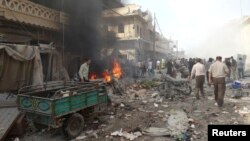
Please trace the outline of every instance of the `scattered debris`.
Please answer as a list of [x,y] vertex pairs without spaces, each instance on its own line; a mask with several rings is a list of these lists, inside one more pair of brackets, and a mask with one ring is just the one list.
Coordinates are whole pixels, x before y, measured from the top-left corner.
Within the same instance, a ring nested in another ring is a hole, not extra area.
[[146,91],[148,90],[145,89],[141,89],[137,91],[136,91],[135,95],[136,93],[135,97],[141,99],[145,99],[146,95]]
[[75,138],[77,139],[74,140],[82,140],[88,137],[84,134],[85,135],[81,135]]
[[156,108],[160,106],[156,103],[154,103],[154,105]]
[[121,107],[125,107],[125,106],[122,102],[120,105]]
[[15,141],[20,141],[18,137],[13,140]]
[[143,134],[149,135],[152,136],[169,136],[170,134],[170,133],[169,129],[165,128],[158,128],[154,127],[150,127],[148,128],[144,130],[143,129]]
[[189,124],[194,123],[194,119],[190,118],[189,117],[188,122],[191,123]]
[[221,112],[224,114],[228,114],[230,112],[225,111]]
[[167,105],[160,105],[165,108],[170,107]]
[[167,125],[166,125],[171,132],[171,135],[179,135],[181,133],[185,133],[188,128],[188,119],[187,115],[184,111],[172,110],[170,111],[170,115],[168,119]]
[[157,81],[156,81],[145,80],[140,83],[140,84],[142,88],[149,89],[153,87],[159,86],[158,85]]
[[159,94],[158,92],[154,92],[151,96],[153,98],[155,98],[160,95]]
[[[181,133],[175,136],[175,139],[179,141],[185,141],[188,140],[190,138],[190,135],[188,133]],[[195,136],[195,135],[194,135]],[[195,137],[196,138],[196,137]]]
[[127,139],[132,141],[133,140],[134,140],[139,137],[143,135],[142,134],[140,131],[134,132],[129,133],[125,131],[124,132],[122,128],[120,131],[116,131],[112,133],[111,132],[111,136],[118,136],[123,137]]
[[250,110],[246,107],[241,108],[243,109],[237,110],[236,111],[237,113],[242,114],[249,114],[250,112]]
[[192,123],[190,127],[194,129],[195,127],[194,123],[193,125]]
[[159,109],[158,113],[164,113],[164,111],[160,110]]

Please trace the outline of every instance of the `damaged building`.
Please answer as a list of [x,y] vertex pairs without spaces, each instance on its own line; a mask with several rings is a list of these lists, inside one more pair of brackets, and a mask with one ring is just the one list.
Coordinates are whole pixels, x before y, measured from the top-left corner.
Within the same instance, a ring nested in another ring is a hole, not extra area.
[[152,14],[148,11],[142,11],[140,6],[133,4],[129,4],[122,7],[111,9],[107,9],[103,11],[103,29],[107,31],[114,32],[117,38],[118,38],[116,44],[112,45],[114,46],[109,48],[113,49],[114,47],[122,57],[131,60],[138,61],[145,60],[149,58],[153,59],[155,55],[158,58],[155,59],[169,58],[173,57],[173,46],[171,46],[172,40],[167,39],[157,32],[154,32],[153,18]]
[[[73,3],[69,0],[62,1],[60,0],[53,0],[53,3],[49,0],[1,0],[0,3],[0,51],[1,49],[0,56],[1,91],[7,91],[19,88],[24,85],[37,84],[53,80],[68,80],[74,77],[78,71],[81,61],[85,58],[97,59],[95,56],[99,56],[101,49],[111,44],[116,40],[114,36],[108,33],[111,36],[105,38],[101,31],[100,25],[101,23],[101,13],[103,9],[114,8],[124,6],[120,1],[106,0],[98,0],[76,1]],[[39,70],[39,81],[35,80],[38,76],[32,75],[31,71],[35,68]],[[4,84],[8,79],[11,84],[4,86]],[[8,76],[9,72],[16,75]],[[38,68],[36,62],[39,62],[40,67]]]
[[[35,3],[31,1],[25,0],[20,1],[16,0],[0,0],[1,21],[0,30],[1,38],[0,36],[1,43],[0,47],[1,51],[1,61],[0,65],[1,79],[1,90],[6,91],[15,89],[24,85],[35,84],[39,84],[43,83],[43,80],[52,80],[52,76],[56,80],[60,79],[59,76],[56,76],[62,68],[62,63],[60,60],[60,53],[55,50],[62,46],[61,37],[61,30],[64,24],[67,24],[68,19],[68,15],[63,12],[52,9]],[[40,74],[40,76],[31,72],[36,69]],[[53,58],[54,58],[51,65],[48,61]],[[8,85],[5,84],[6,81],[10,81]],[[53,64],[53,68],[50,66]],[[43,68],[41,65],[42,62]]]

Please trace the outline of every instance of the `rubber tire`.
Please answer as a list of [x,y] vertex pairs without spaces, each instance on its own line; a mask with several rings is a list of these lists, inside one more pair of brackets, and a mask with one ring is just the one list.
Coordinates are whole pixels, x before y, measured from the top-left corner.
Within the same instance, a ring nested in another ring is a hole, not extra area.
[[170,85],[166,83],[163,83],[157,86],[157,90],[159,91],[160,95],[160,96],[164,96],[165,98],[169,98],[169,97],[171,94],[170,95],[169,91],[171,88],[170,89],[171,86]]
[[[63,132],[65,136],[69,139],[72,139],[78,136],[82,131],[84,127],[84,119],[82,115],[78,113],[76,113],[71,116],[65,121],[64,120],[63,128]],[[78,127],[74,128],[77,130],[73,130],[69,127],[71,127],[73,123],[74,124]]]
[[190,95],[192,92],[192,87],[189,85],[187,84],[183,87],[187,87],[187,90],[186,91],[182,91],[183,94],[186,95]]
[[157,88],[160,93],[166,92],[167,88],[168,90],[168,85],[165,83],[163,83],[159,85],[158,86]]

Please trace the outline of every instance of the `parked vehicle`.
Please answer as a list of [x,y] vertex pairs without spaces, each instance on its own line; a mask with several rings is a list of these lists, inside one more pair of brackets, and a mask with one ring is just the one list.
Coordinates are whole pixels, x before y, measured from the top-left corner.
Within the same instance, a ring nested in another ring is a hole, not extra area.
[[105,85],[99,81],[87,83],[82,83],[70,81],[68,82],[59,81],[57,82],[50,82],[44,85],[40,86],[28,86],[24,87],[19,90],[18,99],[18,107],[22,112],[26,113],[27,118],[33,122],[37,126],[42,125],[46,126],[50,128],[58,128],[62,127],[64,134],[69,138],[73,138],[79,135],[83,129],[85,124],[85,117],[91,112],[96,111],[106,110],[108,103],[108,97]]

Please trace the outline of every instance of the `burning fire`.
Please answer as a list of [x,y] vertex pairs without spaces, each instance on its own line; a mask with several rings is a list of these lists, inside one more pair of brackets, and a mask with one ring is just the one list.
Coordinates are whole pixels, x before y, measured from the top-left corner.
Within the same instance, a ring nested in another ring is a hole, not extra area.
[[94,73],[90,73],[90,80],[94,80],[97,79],[97,75]]
[[104,79],[105,83],[107,83],[111,81],[111,75],[106,71],[104,71],[103,74]]
[[[104,82],[107,83],[111,81],[112,79],[112,77],[114,77],[118,79],[120,79],[122,75],[122,70],[120,65],[118,61],[116,60],[115,61],[114,59],[113,66],[112,72],[109,72],[105,70],[106,71],[103,71],[102,75],[104,79]],[[97,79],[97,75],[94,73],[90,73],[90,80],[94,80]]]
[[122,74],[122,70],[120,65],[117,60],[114,60],[113,64],[114,64],[112,72],[114,77],[118,78],[119,80],[121,78]]

